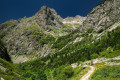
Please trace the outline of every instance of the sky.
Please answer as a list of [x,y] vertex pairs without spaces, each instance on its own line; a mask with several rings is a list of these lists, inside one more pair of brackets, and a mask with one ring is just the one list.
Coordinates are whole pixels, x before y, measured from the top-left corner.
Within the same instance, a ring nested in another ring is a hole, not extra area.
[[97,5],[102,1],[104,0],[0,0],[0,24],[6,21],[13,19],[18,20],[16,19],[22,18],[26,16],[27,17],[33,16],[36,12],[38,12],[43,5],[44,5],[51,8],[55,9],[58,14],[62,17],[64,18],[70,16],[68,17],[73,17],[77,15],[84,16],[85,16]]

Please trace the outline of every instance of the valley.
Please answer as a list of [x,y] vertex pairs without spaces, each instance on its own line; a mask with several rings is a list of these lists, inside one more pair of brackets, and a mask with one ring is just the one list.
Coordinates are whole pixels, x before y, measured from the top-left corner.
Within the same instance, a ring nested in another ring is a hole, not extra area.
[[83,17],[78,15],[74,17],[68,17],[63,19],[54,9],[45,6],[41,7],[40,11],[38,11],[35,15],[28,18],[26,17],[16,20],[11,20],[4,23],[0,24],[0,80],[120,80],[120,8],[119,10],[120,4],[120,0],[105,0],[99,4],[90,12],[88,14],[86,17]]

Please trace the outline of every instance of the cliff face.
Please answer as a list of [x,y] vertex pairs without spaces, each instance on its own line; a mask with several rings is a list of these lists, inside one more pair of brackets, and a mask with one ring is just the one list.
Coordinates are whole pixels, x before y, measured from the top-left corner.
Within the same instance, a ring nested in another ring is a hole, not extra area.
[[113,23],[119,20],[120,20],[120,0],[104,0],[104,1],[94,8],[93,9],[87,16],[87,18],[84,22],[83,24],[84,28],[88,28],[86,29],[90,28],[94,28],[96,30],[105,29],[106,28]]
[[0,58],[4,59],[8,61],[12,61],[11,60],[8,54],[7,50],[4,45],[2,41],[0,39]]
[[[33,56],[39,56],[41,57],[48,54],[47,52],[46,54],[46,50],[49,50],[49,48],[45,46],[42,42],[42,40],[46,39],[47,36],[49,36],[49,34],[47,34],[43,31],[46,31],[41,27],[34,21],[34,17],[30,17],[32,18],[24,18],[17,21],[16,20],[10,21],[9,21],[5,23],[0,26],[3,29],[0,29],[0,33],[2,37],[1,39],[4,41],[6,46],[9,53],[10,54],[14,55],[19,54],[25,55],[26,54],[36,54]],[[43,51],[43,47],[46,47],[44,50]],[[54,38],[53,36],[52,38]],[[49,52],[51,52],[50,50]]]
[[[36,30],[34,29],[37,27],[35,27],[30,23],[31,21],[24,18],[25,19],[22,19],[18,21],[10,21],[3,24],[0,26],[2,27],[6,26],[6,28],[1,29],[2,34],[5,34],[2,39],[5,43],[7,47],[9,53],[14,54],[29,54],[34,52],[35,50],[34,48],[37,46],[33,47],[33,45],[36,45],[36,41],[31,37],[29,39],[30,34],[32,36]],[[33,30],[31,31],[30,27],[31,29],[33,26]],[[39,50],[39,47],[38,48]]]
[[48,26],[53,27],[57,27],[62,28],[63,27],[62,18],[58,15],[57,14],[55,10],[47,7],[45,6],[43,6],[40,11],[35,14],[35,19],[36,23],[40,26],[44,26],[42,27],[46,29],[47,27]]

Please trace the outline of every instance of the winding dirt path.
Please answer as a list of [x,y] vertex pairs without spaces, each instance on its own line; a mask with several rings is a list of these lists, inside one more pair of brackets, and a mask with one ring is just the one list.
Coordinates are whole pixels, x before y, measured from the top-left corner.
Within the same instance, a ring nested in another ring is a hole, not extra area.
[[80,80],[89,80],[90,77],[93,73],[95,69],[93,66],[90,66],[91,69],[88,71],[88,73],[83,76]]
[[79,66],[82,67],[90,67],[91,68],[85,75],[84,74],[82,78],[79,79],[81,80],[89,80],[89,79],[95,70],[96,69],[98,69],[92,66],[90,66],[92,60],[93,64],[102,63],[104,62],[105,64],[103,65],[109,66],[120,65],[120,62],[114,62],[114,60],[120,60],[120,56],[115,56],[117,57],[109,58],[103,58],[105,57],[101,58],[97,58],[89,61],[83,62],[84,63],[77,65],[79,64],[73,63],[75,64],[71,64],[73,68],[75,68]]
[[[98,58],[93,60],[93,62],[94,64],[99,63],[105,62],[105,65],[111,66],[116,65],[120,65],[120,61],[119,63],[113,62],[108,62],[106,61],[115,60],[120,60],[120,56],[116,56],[118,57],[110,58]],[[90,77],[93,73],[95,71],[95,67],[91,66],[89,67],[92,68],[88,71],[89,72],[85,74],[80,80],[89,80]],[[89,62],[85,62],[84,64],[89,63],[92,61],[87,61]]]

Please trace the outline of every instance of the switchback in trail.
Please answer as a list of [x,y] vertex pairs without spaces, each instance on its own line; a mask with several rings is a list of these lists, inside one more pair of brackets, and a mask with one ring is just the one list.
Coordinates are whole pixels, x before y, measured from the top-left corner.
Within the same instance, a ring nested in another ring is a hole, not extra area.
[[88,71],[88,73],[83,76],[80,80],[89,80],[90,77],[93,73],[95,69],[93,66],[90,66],[91,69]]

